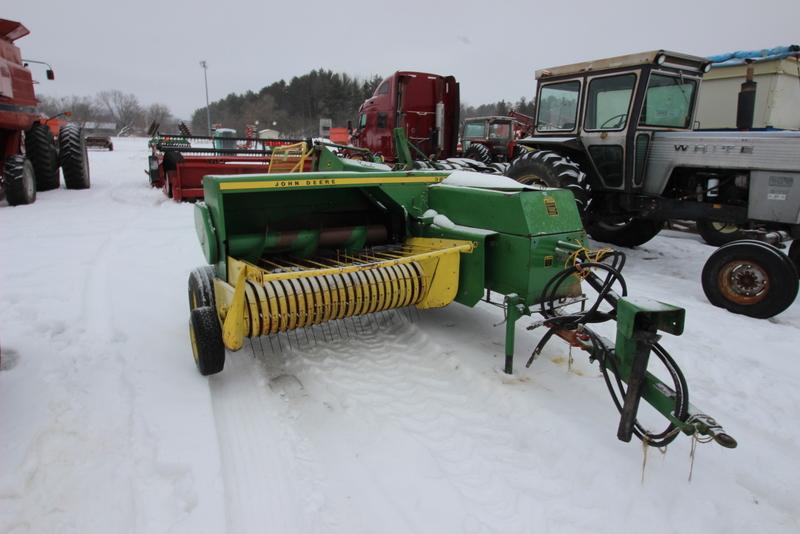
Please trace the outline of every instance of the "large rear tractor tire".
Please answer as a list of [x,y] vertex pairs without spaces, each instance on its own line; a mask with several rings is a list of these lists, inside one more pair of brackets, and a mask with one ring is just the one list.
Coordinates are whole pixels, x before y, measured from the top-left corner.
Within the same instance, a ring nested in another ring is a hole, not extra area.
[[733,241],[745,239],[745,234],[737,224],[705,220],[698,220],[696,224],[698,232],[705,242],[710,245],[717,246],[721,246]]
[[37,191],[47,191],[59,188],[58,153],[50,129],[44,124],[37,122],[25,134],[26,155],[33,165],[36,182]]
[[629,248],[641,245],[649,241],[659,233],[663,226],[663,221],[656,220],[631,218],[627,221],[619,223],[594,222],[587,226],[587,231],[591,237],[595,240]]
[[61,128],[59,133],[60,161],[65,183],[67,189],[86,189],[90,187],[90,176],[88,156],[85,140],[80,127],[72,124],[67,124]]
[[218,373],[223,370],[225,359],[225,349],[222,337],[221,327],[216,310],[213,285],[214,273],[213,267],[206,266],[195,269],[190,274],[188,282],[188,293],[190,309],[190,327],[189,332],[194,360],[199,372],[204,376]]
[[7,157],[3,169],[4,192],[8,203],[12,206],[30,204],[34,202],[36,198],[36,182],[34,169],[32,164],[28,159],[21,155]]
[[724,308],[733,313],[741,314],[756,318],[770,318],[786,310],[794,301],[798,292],[798,273],[792,262],[780,250],[769,244],[751,240],[731,242],[719,248],[709,257],[704,266],[701,279],[704,292],[713,305]]
[[471,142],[469,148],[464,153],[463,157],[481,162],[488,165],[493,162],[491,152],[487,146],[481,143]]
[[586,176],[578,164],[567,157],[549,150],[536,150],[525,153],[514,159],[505,175],[523,184],[539,185],[570,190],[573,194],[581,216],[585,215],[589,207],[590,197],[589,185],[586,180]]

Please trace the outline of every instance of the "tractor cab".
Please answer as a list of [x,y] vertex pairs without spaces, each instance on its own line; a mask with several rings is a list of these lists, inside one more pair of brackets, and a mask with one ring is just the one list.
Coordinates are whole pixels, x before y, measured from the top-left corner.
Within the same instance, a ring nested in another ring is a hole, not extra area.
[[519,142],[533,148],[550,148],[571,154],[592,179],[594,189],[636,192],[643,189],[648,153],[655,132],[667,130],[691,130],[693,123],[702,74],[710,69],[710,62],[703,58],[663,50],[659,50],[540,70],[535,73],[538,83],[534,135]]
[[[493,116],[469,118],[464,121],[461,133],[462,146],[464,155],[487,163],[511,161],[515,155],[516,140],[526,135],[530,129],[533,119],[517,112],[513,111],[506,116]],[[479,146],[473,145],[482,145],[486,150]]]

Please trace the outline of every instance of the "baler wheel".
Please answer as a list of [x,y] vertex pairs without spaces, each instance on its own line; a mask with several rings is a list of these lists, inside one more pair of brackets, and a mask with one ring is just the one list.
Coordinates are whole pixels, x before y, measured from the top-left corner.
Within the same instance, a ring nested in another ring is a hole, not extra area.
[[50,129],[44,124],[37,122],[26,132],[25,139],[26,153],[33,166],[36,180],[36,187],[38,191],[47,191],[59,188],[58,155]]
[[493,162],[493,159],[490,151],[488,147],[482,143],[472,142],[469,147],[464,153],[464,158],[475,160],[488,165]]
[[223,343],[222,332],[215,308],[208,306],[191,309],[190,322],[190,339],[195,362],[200,373],[204,376],[218,373],[223,370],[225,359],[225,348]]
[[787,309],[794,301],[798,292],[798,271],[781,251],[769,244],[755,241],[736,241],[723,246],[716,250],[705,263],[702,273],[702,286],[707,297],[712,304],[732,312],[756,318],[770,318]]
[[67,124],[61,128],[59,133],[60,161],[65,183],[67,189],[86,189],[90,187],[90,175],[88,157],[85,140],[80,127],[72,124]]
[[589,207],[590,199],[590,188],[585,175],[578,164],[567,157],[555,152],[547,150],[529,151],[516,158],[507,170],[506,175],[523,184],[537,184],[550,187],[567,189],[572,192],[581,216],[585,215]]
[[32,163],[28,159],[21,155],[15,155],[7,158],[5,162],[3,171],[4,191],[8,202],[11,206],[29,204],[33,203],[36,198],[36,182],[34,169]]
[[190,309],[207,306],[215,307],[213,281],[215,274],[214,268],[210,266],[205,266],[194,269],[190,274],[188,281],[188,293]]
[[215,272],[212,266],[195,268],[190,274],[188,282],[188,293],[190,309],[190,338],[194,359],[200,373],[205,376],[219,372],[224,368],[225,354],[221,327],[216,311],[213,282]]

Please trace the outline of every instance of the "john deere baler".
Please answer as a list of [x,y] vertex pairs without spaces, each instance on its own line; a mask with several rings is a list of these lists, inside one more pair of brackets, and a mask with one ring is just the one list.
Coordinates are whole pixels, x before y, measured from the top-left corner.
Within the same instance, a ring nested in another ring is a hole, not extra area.
[[[727,447],[736,444],[714,421],[690,406],[683,376],[658,342],[658,331],[681,334],[684,310],[660,303],[628,299],[620,274],[622,255],[611,251],[591,252],[571,192],[528,188],[505,178],[455,171],[386,171],[369,164],[322,156],[318,172],[204,177],[204,201],[194,205],[197,232],[209,266],[192,271],[189,281],[192,350],[199,370],[204,376],[222,371],[226,352],[240,350],[246,338],[276,335],[298,329],[408,306],[424,309],[447,306],[454,301],[472,307],[483,299],[504,308],[506,319],[506,372],[513,372],[515,325],[520,318],[538,312],[547,331],[534,355],[554,333],[599,362],[622,416],[618,436],[627,442],[634,434],[655,446],[670,442],[680,432],[712,436]],[[642,397],[670,421],[662,433],[649,432],[638,423],[636,416]],[[650,354],[655,354],[676,378],[672,388],[646,371]],[[613,319],[618,321],[616,345],[594,333],[586,324]],[[582,286],[593,287],[598,296],[594,303],[588,302]],[[584,304],[580,312],[562,312],[575,303]],[[611,311],[600,311],[600,302],[611,306]]]

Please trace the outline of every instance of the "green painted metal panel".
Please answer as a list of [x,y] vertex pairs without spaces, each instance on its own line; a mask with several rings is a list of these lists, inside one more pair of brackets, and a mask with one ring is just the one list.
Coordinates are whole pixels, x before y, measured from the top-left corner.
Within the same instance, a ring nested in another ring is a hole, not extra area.
[[[430,208],[444,215],[458,226],[478,228],[498,233],[486,244],[485,259],[485,287],[504,295],[517,294],[530,306],[539,302],[546,282],[563,269],[568,255],[555,250],[561,240],[584,245],[587,241],[571,192],[558,190],[538,190],[502,191],[442,185],[428,187]],[[572,284],[564,284],[562,297],[580,295],[580,284],[577,277]]]
[[202,249],[208,263],[213,264],[217,262],[219,258],[219,251],[216,233],[211,220],[211,216],[208,208],[206,204],[202,202],[197,202],[194,208],[194,219],[196,231]]

